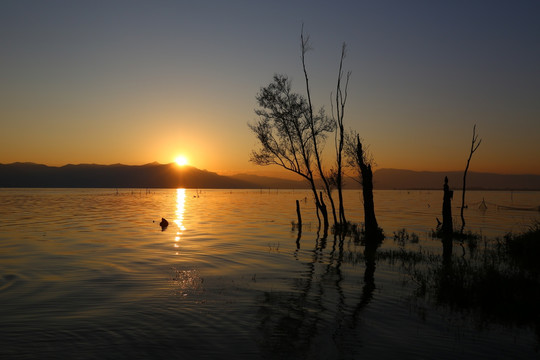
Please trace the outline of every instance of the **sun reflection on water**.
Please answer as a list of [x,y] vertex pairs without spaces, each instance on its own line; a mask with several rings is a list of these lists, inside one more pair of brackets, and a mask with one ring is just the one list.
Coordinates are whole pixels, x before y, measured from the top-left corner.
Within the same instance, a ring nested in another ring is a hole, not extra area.
[[[185,229],[183,222],[184,222],[185,204],[186,194],[186,190],[182,188],[183,189],[177,189],[176,208],[176,213],[175,211],[176,219],[173,221],[178,225],[178,230],[176,234],[174,246],[177,250],[179,247],[179,243],[181,239],[183,232]],[[178,252],[175,254],[178,255]]]

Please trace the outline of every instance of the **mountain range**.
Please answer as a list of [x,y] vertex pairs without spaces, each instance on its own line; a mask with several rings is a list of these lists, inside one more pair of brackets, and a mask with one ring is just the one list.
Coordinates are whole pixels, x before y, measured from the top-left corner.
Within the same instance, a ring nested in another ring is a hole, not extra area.
[[305,185],[299,181],[246,175],[224,176],[205,170],[201,170],[191,166],[179,166],[173,163],[169,164],[153,163],[135,166],[119,164],[109,165],[83,164],[74,165],[70,164],[59,167],[50,166],[32,163],[14,163],[10,164],[0,164],[0,187],[87,188],[224,188],[228,189],[247,188],[301,188]]
[[[0,187],[28,187],[109,188],[183,188],[260,189],[303,189],[308,187],[306,181],[254,175],[242,174],[227,176],[189,166],[179,166],[173,163],[169,164],[153,163],[135,166],[118,164],[110,165],[82,164],[57,167],[31,163],[14,163],[10,164],[0,164]],[[448,175],[450,188],[461,189],[463,172],[459,171],[439,172],[425,172],[385,168],[374,171],[374,186],[375,190],[394,189],[442,189],[444,177]],[[540,190],[540,175],[509,175],[469,172],[467,176],[467,189],[504,190]],[[357,182],[347,177],[345,187],[349,189],[361,188]]]
[[[386,169],[382,168],[375,171],[373,176],[375,189],[443,189],[444,177],[448,176],[450,188],[457,190],[462,189],[463,179],[463,171],[434,172],[422,171],[416,171],[397,169]],[[469,171],[466,179],[467,189],[476,190],[540,190],[540,175],[526,174],[517,175],[511,174],[482,173]]]

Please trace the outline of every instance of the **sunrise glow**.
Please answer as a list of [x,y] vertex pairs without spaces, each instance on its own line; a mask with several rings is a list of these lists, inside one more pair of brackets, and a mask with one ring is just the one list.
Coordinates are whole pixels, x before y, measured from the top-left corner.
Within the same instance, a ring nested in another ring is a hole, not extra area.
[[188,160],[187,157],[183,156],[184,155],[180,155],[175,158],[175,162],[180,166],[184,166],[188,164]]
[[[33,163],[59,167],[69,164],[125,165],[170,164],[179,171],[191,166],[224,175],[248,174],[301,178],[275,165],[262,167],[249,160],[260,143],[248,125],[258,121],[256,94],[271,82],[273,74],[285,74],[291,81],[291,92],[307,97],[299,41],[302,24],[312,46],[305,59],[314,110],[336,111],[335,96],[341,45],[346,43],[347,55],[342,65],[344,74],[351,73],[344,112],[344,128],[359,132],[370,149],[378,169],[403,169],[419,171],[464,171],[474,124],[483,142],[471,163],[471,171],[504,174],[540,174],[539,115],[540,53],[538,25],[539,1],[495,1],[486,7],[483,2],[383,2],[341,1],[337,15],[334,2],[318,2],[306,8],[299,2],[264,2],[248,6],[240,1],[209,1],[213,6],[181,1],[159,2],[89,2],[82,7],[78,2],[48,2],[30,0],[2,2],[2,20],[0,26],[2,53],[0,72],[1,107],[0,164]],[[323,167],[330,170],[335,165],[335,133],[328,134],[326,147],[321,146]],[[275,13],[287,17],[275,28]]]

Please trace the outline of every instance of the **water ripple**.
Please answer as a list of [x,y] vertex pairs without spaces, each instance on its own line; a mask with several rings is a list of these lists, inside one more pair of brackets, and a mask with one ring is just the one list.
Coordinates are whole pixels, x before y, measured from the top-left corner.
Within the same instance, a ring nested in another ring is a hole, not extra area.
[[[423,320],[411,309],[408,300],[415,287],[403,283],[401,274],[391,266],[377,265],[374,287],[365,282],[363,247],[348,241],[341,250],[331,235],[324,241],[315,233],[317,221],[310,194],[304,191],[234,191],[206,190],[196,194],[194,190],[153,190],[149,192],[107,189],[0,189],[0,270],[0,358],[33,358],[38,354],[44,358],[248,358],[331,358],[368,357],[383,354],[414,358],[431,358],[446,353],[451,357],[460,357],[459,345],[467,346],[467,356],[513,343],[515,354],[528,355],[535,336],[517,329],[523,341],[518,344],[506,339],[509,332],[501,331],[501,336],[479,333],[465,320],[458,325],[459,331],[476,339],[471,341],[455,336],[456,327],[448,329],[445,314],[430,308]],[[421,234],[420,246],[440,247],[426,236],[440,212],[442,199],[440,192],[375,192],[379,222],[388,236],[402,227]],[[472,228],[481,230],[486,235],[499,235],[527,223],[536,214],[488,209],[486,213],[470,207],[467,215]],[[540,195],[535,193],[532,200],[519,194],[471,192],[471,202],[488,195],[491,203],[537,202]],[[360,192],[348,191],[346,198],[349,219],[361,223],[363,215]],[[295,199],[306,199],[301,205],[305,226],[300,242],[290,222],[296,219]],[[158,224],[162,217],[169,219],[169,227],[163,231]],[[383,246],[396,247],[388,238]]]

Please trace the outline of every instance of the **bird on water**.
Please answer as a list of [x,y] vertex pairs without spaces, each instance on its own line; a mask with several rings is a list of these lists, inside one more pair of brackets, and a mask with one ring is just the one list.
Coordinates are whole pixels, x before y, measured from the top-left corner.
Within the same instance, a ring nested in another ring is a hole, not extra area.
[[160,227],[161,225],[162,231],[166,229],[164,228],[167,228],[169,224],[167,220],[163,218],[162,217],[160,224],[159,223]]

